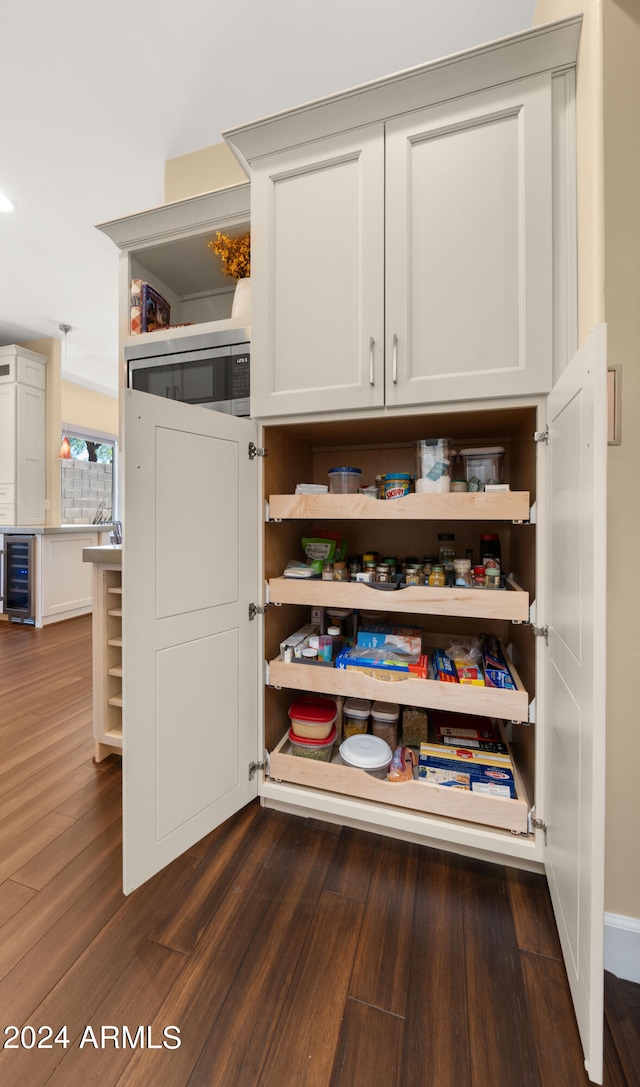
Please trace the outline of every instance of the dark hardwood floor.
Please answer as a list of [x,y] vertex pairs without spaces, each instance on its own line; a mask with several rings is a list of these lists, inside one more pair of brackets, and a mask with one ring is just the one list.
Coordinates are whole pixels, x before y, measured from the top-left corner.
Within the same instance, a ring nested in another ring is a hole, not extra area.
[[[121,892],[120,763],[116,756],[97,766],[92,762],[89,617],[36,630],[0,622],[0,1014],[4,1046],[17,1034],[17,1048],[0,1050],[0,1082],[7,1087],[86,1087],[90,1084],[150,1087],[582,1087],[587,1077],[544,878],[365,833],[264,810],[255,802],[127,898]],[[606,1087],[637,1087],[640,1083],[640,988],[606,975]]]

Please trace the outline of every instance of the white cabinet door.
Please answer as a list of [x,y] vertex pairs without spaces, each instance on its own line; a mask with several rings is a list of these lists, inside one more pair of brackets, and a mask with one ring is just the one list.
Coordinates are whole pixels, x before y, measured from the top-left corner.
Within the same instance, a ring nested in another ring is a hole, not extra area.
[[546,696],[544,819],[548,836],[545,864],[589,1076],[595,1082],[602,1083],[603,1004],[605,698],[607,385],[606,380],[606,327],[598,325],[563,374],[548,399],[549,446],[546,467],[546,539],[548,599],[548,653],[543,650]]
[[250,779],[249,766],[258,756],[258,622],[249,620],[249,604],[258,600],[257,500],[259,461],[249,459],[248,446],[257,436],[255,423],[130,390],[125,393],[124,438],[123,635],[123,751],[124,891],[130,892],[257,795],[257,778]]
[[17,386],[13,384],[2,384],[0,388],[0,485],[15,485],[16,479],[16,392]]
[[552,384],[552,221],[551,77],[546,73],[388,121],[386,128],[386,404],[407,404],[548,392]]
[[30,385],[17,384],[17,415],[17,516],[19,525],[42,525],[45,519],[45,393],[43,389]]
[[384,311],[384,125],[374,124],[255,162],[252,171],[252,317],[251,414],[256,417],[378,406],[384,403],[383,357]]

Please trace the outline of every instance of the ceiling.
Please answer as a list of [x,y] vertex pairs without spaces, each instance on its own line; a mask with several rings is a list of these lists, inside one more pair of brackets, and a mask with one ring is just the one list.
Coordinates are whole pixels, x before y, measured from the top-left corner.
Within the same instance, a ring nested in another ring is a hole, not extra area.
[[0,14],[0,33],[4,44],[1,74],[5,100],[0,141],[0,189],[17,204],[15,212],[0,215],[0,345],[48,337],[63,339],[59,324],[71,325],[63,355],[63,377],[103,392],[117,392],[117,248],[94,225],[163,203],[164,161],[219,142],[225,128],[527,28],[532,22],[536,0],[400,0],[391,7],[385,0],[240,0],[234,5],[212,0],[158,0],[146,10],[122,0],[96,5],[80,0],[4,0]]

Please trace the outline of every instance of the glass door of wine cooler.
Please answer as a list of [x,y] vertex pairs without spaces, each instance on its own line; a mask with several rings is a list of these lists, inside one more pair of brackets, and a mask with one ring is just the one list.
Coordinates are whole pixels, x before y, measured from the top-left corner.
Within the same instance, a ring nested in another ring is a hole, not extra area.
[[26,622],[35,622],[35,600],[34,596],[35,574],[34,566],[35,554],[35,537],[30,535],[21,536],[15,535],[5,535],[4,560],[4,584],[2,594],[5,612],[10,619]]

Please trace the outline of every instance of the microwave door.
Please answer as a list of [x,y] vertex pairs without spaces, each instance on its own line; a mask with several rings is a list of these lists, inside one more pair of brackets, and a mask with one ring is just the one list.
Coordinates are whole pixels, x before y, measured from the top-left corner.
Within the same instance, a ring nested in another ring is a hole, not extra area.
[[226,374],[227,362],[230,352],[229,347],[182,353],[173,358],[174,383],[177,393],[173,397],[189,404],[201,404],[228,399]]

